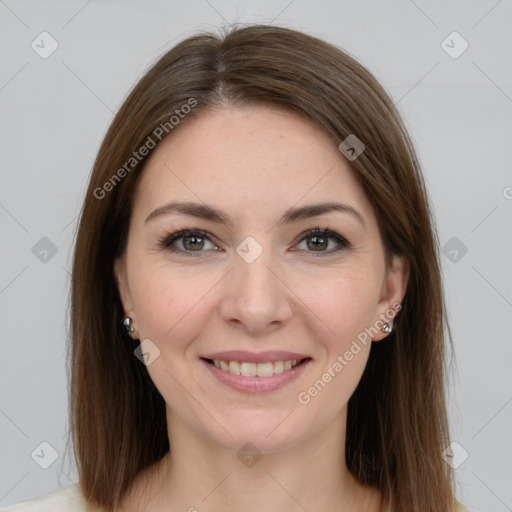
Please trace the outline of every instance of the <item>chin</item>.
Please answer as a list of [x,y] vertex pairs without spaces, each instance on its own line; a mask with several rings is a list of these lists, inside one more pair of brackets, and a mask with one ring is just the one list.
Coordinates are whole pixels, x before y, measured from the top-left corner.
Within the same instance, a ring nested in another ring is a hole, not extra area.
[[299,442],[301,434],[300,429],[291,418],[288,411],[277,414],[272,414],[267,411],[259,411],[260,414],[247,412],[243,418],[235,417],[230,421],[225,416],[221,422],[229,434],[221,427],[214,432],[210,432],[211,437],[217,442],[227,448],[238,451],[243,450],[251,451],[253,448],[245,446],[249,444],[256,447],[255,451],[266,453],[281,451]]

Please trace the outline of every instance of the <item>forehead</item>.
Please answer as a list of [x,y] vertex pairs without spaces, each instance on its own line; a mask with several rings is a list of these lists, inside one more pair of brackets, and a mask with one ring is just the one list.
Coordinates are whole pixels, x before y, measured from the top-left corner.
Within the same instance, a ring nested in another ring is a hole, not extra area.
[[259,106],[255,107],[234,107],[203,111],[180,125],[153,151],[139,180],[135,203],[137,209],[147,213],[152,209],[174,200],[200,201],[214,205],[238,218],[257,215],[262,218],[271,214],[279,215],[283,210],[291,206],[323,201],[345,201],[358,209],[367,217],[372,215],[372,208],[352,169],[339,151],[336,144],[315,124],[292,112]]

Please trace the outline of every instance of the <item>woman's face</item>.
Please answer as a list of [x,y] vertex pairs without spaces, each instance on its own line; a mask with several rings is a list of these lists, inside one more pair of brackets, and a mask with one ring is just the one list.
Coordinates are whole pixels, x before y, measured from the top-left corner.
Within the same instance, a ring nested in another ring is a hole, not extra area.
[[[134,202],[126,251],[114,267],[125,313],[133,319],[134,338],[142,340],[148,372],[167,404],[169,422],[179,421],[197,434],[236,450],[250,442],[263,452],[279,450],[305,440],[331,427],[344,427],[347,403],[362,375],[373,341],[387,337],[379,328],[397,312],[392,308],[404,298],[407,276],[400,261],[386,274],[382,242],[372,207],[340,151],[318,127],[291,113],[264,107],[235,107],[203,112],[179,126],[154,150],[139,180]],[[206,356],[225,361],[231,370],[257,376],[236,375],[205,360]],[[329,210],[303,208],[326,203],[343,203],[347,208]],[[171,203],[190,203],[188,214],[183,209],[167,207]],[[292,370],[285,361],[308,359]],[[170,239],[179,230],[201,231]],[[244,351],[248,353],[213,356],[223,351]],[[264,351],[283,351],[291,354],[267,354],[257,358]],[[333,233],[308,233],[315,228]]]

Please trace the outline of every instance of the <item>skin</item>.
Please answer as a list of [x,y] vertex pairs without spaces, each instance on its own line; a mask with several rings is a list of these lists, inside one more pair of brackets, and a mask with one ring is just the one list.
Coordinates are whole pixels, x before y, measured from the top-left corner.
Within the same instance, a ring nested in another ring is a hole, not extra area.
[[[153,152],[137,184],[126,252],[113,266],[125,313],[133,319],[133,339],[150,340],[161,352],[146,369],[167,404],[168,435],[172,454],[138,477],[123,502],[123,511],[215,510],[274,511],[330,511],[334,502],[338,511],[380,511],[384,505],[380,491],[359,484],[348,471],[344,462],[347,404],[363,373],[373,343],[361,344],[361,351],[305,406],[296,397],[315,383],[366,327],[371,327],[405,297],[409,269],[399,258],[386,273],[383,245],[373,208],[339,149],[317,126],[293,113],[261,106],[233,107],[204,111],[180,125]],[[238,349],[251,351],[288,350],[309,355],[313,359],[298,380],[275,392],[249,395],[232,390],[212,378],[199,357],[210,352]],[[150,212],[171,201],[191,201],[209,204],[226,213],[232,220],[231,227],[177,213],[158,216],[145,223]],[[347,213],[331,212],[283,226],[276,223],[286,209],[325,201],[343,201],[357,210],[364,219],[364,226]],[[181,253],[162,247],[160,241],[178,230],[196,228],[207,231],[211,240],[178,239],[173,244]],[[303,239],[306,230],[328,228],[350,241],[350,248],[342,248],[334,238],[316,248],[313,234]],[[235,251],[248,235],[254,238],[264,251],[250,264]],[[256,446],[263,457],[250,468],[241,463],[236,454],[248,441]],[[379,330],[372,340],[377,343],[389,335]]]

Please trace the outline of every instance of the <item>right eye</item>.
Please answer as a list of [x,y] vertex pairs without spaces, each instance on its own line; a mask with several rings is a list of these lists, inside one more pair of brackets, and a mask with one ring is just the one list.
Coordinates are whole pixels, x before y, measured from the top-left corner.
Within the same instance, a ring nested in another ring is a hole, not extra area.
[[[171,252],[180,253],[190,256],[196,256],[194,253],[206,252],[203,250],[205,241],[216,247],[211,241],[207,233],[201,230],[195,228],[191,229],[181,230],[166,236],[164,238],[160,243],[160,245]],[[176,245],[181,245],[181,247],[176,247]]]

